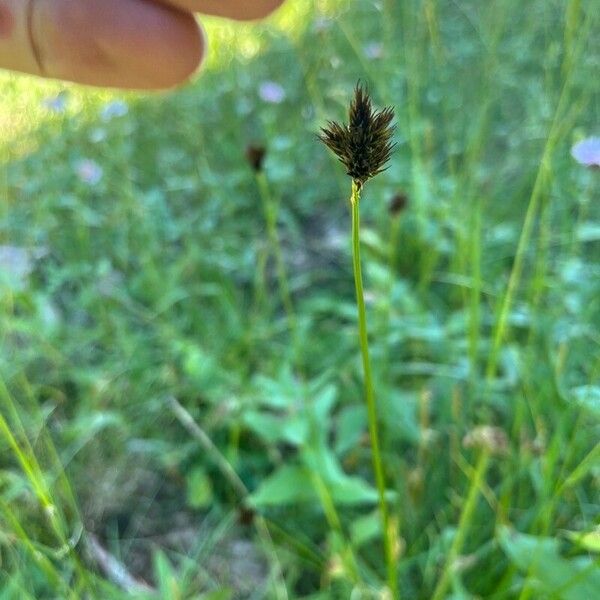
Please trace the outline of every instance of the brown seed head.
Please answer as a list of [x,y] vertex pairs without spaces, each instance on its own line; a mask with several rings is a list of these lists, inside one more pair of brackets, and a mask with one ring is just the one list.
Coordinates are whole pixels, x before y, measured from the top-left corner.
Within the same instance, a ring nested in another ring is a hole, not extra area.
[[391,124],[394,117],[394,111],[392,107],[387,107],[379,111],[373,109],[372,101],[368,93],[359,82],[355,89],[354,97],[349,107],[349,122],[346,126],[333,121],[329,121],[327,127],[321,129],[319,138],[327,147],[333,151],[346,168],[346,172],[360,188],[368,180],[386,169],[386,165],[396,145],[392,141],[394,128]]
[[406,209],[409,203],[408,196],[404,193],[396,193],[391,199],[389,203],[389,213],[393,216],[397,215]]
[[246,149],[246,158],[251,167],[255,172],[259,172],[262,170],[265,156],[266,154],[266,148],[260,145],[250,144]]

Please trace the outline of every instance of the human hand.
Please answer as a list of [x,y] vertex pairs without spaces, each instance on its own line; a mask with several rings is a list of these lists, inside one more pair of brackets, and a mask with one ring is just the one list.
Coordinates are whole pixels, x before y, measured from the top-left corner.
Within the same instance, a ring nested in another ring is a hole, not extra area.
[[201,63],[205,52],[205,40],[202,30],[193,16],[195,12],[241,20],[257,19],[266,16],[281,4],[284,0],[0,0],[0,68],[98,86],[137,89],[159,89],[172,87],[184,81],[192,75]]

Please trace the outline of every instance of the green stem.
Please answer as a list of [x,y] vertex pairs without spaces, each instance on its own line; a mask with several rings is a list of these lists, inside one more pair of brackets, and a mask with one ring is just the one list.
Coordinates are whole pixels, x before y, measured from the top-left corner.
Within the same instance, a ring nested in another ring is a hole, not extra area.
[[471,396],[468,402],[472,403],[477,383],[478,373],[479,349],[479,345],[481,325],[481,289],[482,285],[481,272],[481,227],[482,205],[481,198],[476,197],[472,213],[471,230],[471,272],[472,286],[470,292],[469,344],[470,368],[470,380]]
[[450,578],[456,559],[462,550],[463,546],[476,506],[480,490],[483,484],[486,472],[488,467],[490,455],[487,449],[482,450],[470,482],[468,493],[455,535],[447,556],[441,577],[434,591],[432,600],[443,600],[450,583]]
[[277,217],[278,207],[271,194],[268,183],[264,172],[257,172],[257,181],[263,205],[268,237],[272,252],[275,260],[280,298],[287,315],[291,328],[295,330],[295,312],[288,282],[287,272],[277,229]]
[[385,497],[386,486],[380,447],[380,435],[379,431],[368,342],[367,326],[362,277],[360,250],[360,216],[359,211],[360,187],[353,181],[351,198],[352,216],[352,244],[353,266],[358,314],[360,343],[364,375],[364,382],[368,416],[368,423],[372,452],[373,466],[379,498],[379,506],[381,514],[388,585],[395,600],[399,598],[396,566],[394,556],[393,533],[390,527],[388,510]]
[[[340,557],[346,573],[355,586],[361,582],[356,559],[351,545],[346,538],[339,515],[329,489],[322,477],[317,471],[311,471],[311,479],[314,487],[318,495],[329,527],[335,534],[341,545]],[[334,543],[333,549],[337,550]]]

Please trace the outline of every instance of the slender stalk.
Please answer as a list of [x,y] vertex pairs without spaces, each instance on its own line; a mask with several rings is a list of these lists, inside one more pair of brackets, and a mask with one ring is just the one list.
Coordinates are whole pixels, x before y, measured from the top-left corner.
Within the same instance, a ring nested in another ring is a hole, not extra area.
[[445,562],[441,577],[433,593],[432,600],[443,600],[450,583],[450,578],[455,561],[462,550],[463,546],[475,509],[479,495],[479,492],[483,484],[489,463],[490,455],[488,449],[482,450],[471,479],[466,501],[458,524],[457,530],[454,537]]
[[319,497],[329,527],[334,532],[342,546],[342,551],[340,555],[343,566],[354,586],[362,582],[361,581],[356,559],[351,544],[346,538],[339,515],[336,508],[335,503],[327,486],[320,474],[316,471],[311,471],[311,479],[314,487]]
[[382,524],[388,585],[394,599],[399,599],[397,573],[394,555],[393,533],[390,527],[390,520],[385,495],[386,486],[380,446],[380,437],[368,342],[367,326],[362,277],[360,249],[360,216],[359,212],[360,190],[359,186],[353,181],[351,197],[352,219],[352,244],[353,266],[358,314],[360,344],[364,374],[364,384],[368,415],[368,423],[372,452],[373,466],[379,498],[379,506]]
[[266,290],[265,273],[266,261],[270,250],[275,261],[278,288],[280,300],[286,314],[289,330],[291,337],[295,363],[300,370],[300,361],[302,353],[302,346],[300,338],[294,303],[290,289],[289,280],[279,234],[277,228],[277,217],[279,208],[277,199],[273,197],[268,181],[264,172],[260,171],[255,174],[263,207],[269,244],[269,249],[262,255],[259,265],[261,297],[261,301],[265,299]]
[[477,384],[481,320],[481,289],[482,285],[481,266],[481,233],[482,201],[478,196],[475,200],[471,216],[471,272],[472,286],[470,292],[469,321],[469,341],[470,375],[469,377],[471,396],[468,401],[471,407]]
[[267,227],[267,232],[276,265],[278,284],[281,302],[285,310],[292,329],[295,329],[295,311],[289,287],[287,272],[284,259],[279,236],[277,229],[277,219],[278,207],[272,196],[265,174],[261,171],[256,174],[257,181],[263,205],[265,220]]

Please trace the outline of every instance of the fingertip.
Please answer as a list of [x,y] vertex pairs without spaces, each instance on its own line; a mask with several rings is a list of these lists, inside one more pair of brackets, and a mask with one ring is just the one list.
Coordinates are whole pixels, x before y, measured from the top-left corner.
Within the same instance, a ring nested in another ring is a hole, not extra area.
[[196,72],[203,60],[206,46],[203,32],[192,14],[150,2],[139,0],[89,0],[81,3],[77,0],[37,0],[34,27],[35,38],[40,49],[41,65],[46,76],[70,80],[89,85],[146,90],[155,90],[172,88],[186,81]]
[[284,0],[165,0],[166,2],[183,10],[224,17],[234,19],[240,21],[251,21],[264,18],[272,13],[283,4]]
[[172,25],[171,30],[163,31],[159,39],[155,40],[155,51],[161,54],[160,63],[166,67],[154,71],[148,87],[155,89],[170,89],[183,84],[191,79],[201,67],[205,59],[207,46],[204,28],[200,24],[192,15],[181,13],[180,17]]
[[239,9],[237,16],[238,20],[250,21],[264,18],[270,15],[283,4],[284,0],[262,0],[254,2],[249,2],[245,4],[243,10]]

